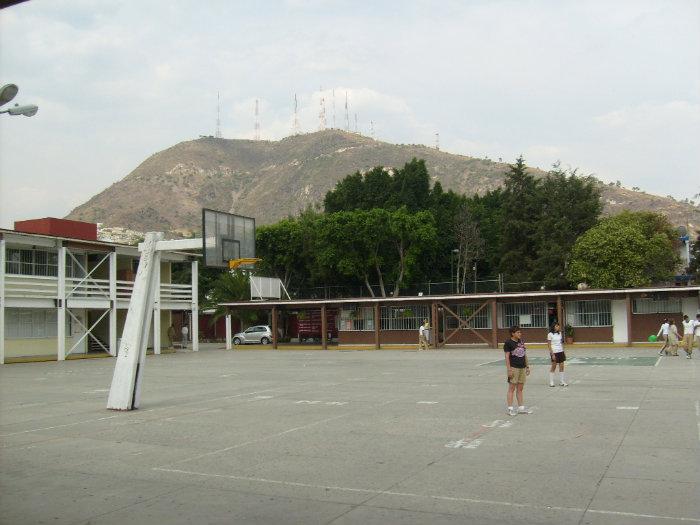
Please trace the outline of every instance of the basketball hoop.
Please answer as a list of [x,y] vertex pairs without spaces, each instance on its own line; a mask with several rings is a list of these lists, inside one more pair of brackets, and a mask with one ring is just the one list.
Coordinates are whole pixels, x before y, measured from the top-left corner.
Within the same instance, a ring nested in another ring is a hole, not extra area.
[[240,258],[238,259],[233,259],[228,261],[229,269],[233,270],[245,265],[254,265],[262,259],[256,258]]

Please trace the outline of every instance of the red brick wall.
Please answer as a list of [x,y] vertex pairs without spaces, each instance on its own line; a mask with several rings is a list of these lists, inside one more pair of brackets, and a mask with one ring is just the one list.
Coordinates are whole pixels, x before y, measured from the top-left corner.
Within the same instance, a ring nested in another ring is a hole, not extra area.
[[676,323],[679,334],[682,334],[682,313],[672,314],[664,313],[666,314],[632,314],[632,334],[631,341],[638,342],[647,341],[649,335],[657,335],[664,318],[673,319]]
[[574,342],[613,342],[613,328],[611,327],[574,327]]
[[43,218],[23,221],[15,221],[14,225],[14,229],[19,232],[56,236],[77,239],[97,241],[97,226],[95,223],[53,218]]

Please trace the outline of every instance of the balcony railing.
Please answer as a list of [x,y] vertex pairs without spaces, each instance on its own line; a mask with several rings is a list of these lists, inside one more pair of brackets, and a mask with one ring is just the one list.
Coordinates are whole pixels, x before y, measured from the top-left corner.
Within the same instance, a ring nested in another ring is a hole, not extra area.
[[[31,276],[5,274],[5,297],[14,298],[58,299],[58,281],[57,277]],[[110,288],[109,281],[105,279],[92,279],[66,278],[65,285],[65,294],[68,299],[74,298],[89,299],[110,299]],[[160,288],[161,302],[180,303],[184,306],[192,303],[192,286],[188,284],[161,283]],[[116,295],[118,301],[129,301],[133,293],[134,281],[116,280]]]

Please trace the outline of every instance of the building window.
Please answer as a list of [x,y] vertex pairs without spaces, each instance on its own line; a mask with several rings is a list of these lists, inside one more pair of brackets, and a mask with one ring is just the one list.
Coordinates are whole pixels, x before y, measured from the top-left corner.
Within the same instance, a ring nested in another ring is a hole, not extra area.
[[633,299],[633,314],[647,314],[670,313],[682,313],[681,298],[672,298],[657,300],[650,298]]
[[520,302],[518,303],[503,303],[499,304],[498,320],[499,328],[508,328],[512,326],[519,326],[525,328],[547,328],[547,303],[543,302]]
[[344,308],[340,310],[340,314],[336,319],[336,324],[338,331],[370,331],[374,330],[374,309],[371,305],[366,307],[356,307]]
[[[6,318],[6,339],[57,338],[57,311],[54,309],[24,309],[10,308],[5,310]],[[72,336],[72,329],[70,316],[66,315],[66,337]]]
[[56,251],[28,249],[7,248],[6,273],[16,275],[45,276],[56,277],[58,274],[58,255]]
[[589,327],[612,326],[611,304],[610,300],[581,300],[577,301],[567,301],[565,304],[566,317],[567,323],[574,327]]
[[[473,329],[488,329],[492,327],[491,320],[491,305],[488,304],[472,318],[464,329],[472,328]],[[479,309],[482,305],[478,302],[458,305],[447,305],[452,311],[458,315],[460,320],[464,321],[473,315],[475,311]],[[446,329],[456,329],[460,323],[454,316],[445,310]]]
[[428,305],[407,305],[403,306],[387,306],[381,307],[380,324],[382,330],[418,330],[425,320],[430,318],[430,309]]

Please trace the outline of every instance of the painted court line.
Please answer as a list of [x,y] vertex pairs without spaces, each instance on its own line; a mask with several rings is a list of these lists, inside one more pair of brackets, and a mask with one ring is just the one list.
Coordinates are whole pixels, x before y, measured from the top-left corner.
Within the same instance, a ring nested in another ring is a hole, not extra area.
[[[180,464],[225,452],[253,444],[262,442],[294,432],[312,427],[321,424],[351,415],[353,413],[349,412],[347,413],[335,416],[283,431],[253,440],[223,448],[173,462],[167,463],[159,467],[155,467],[154,470],[162,469],[162,467]],[[380,407],[393,402],[397,400],[391,400],[380,404],[376,407]]]
[[330,486],[261,478],[221,474],[213,474],[158,467],[152,470],[172,473],[215,478],[220,478],[244,481],[256,482],[294,487],[300,487],[324,490],[334,490],[346,492],[369,494],[377,496],[385,495],[390,496],[404,497],[414,499],[426,499],[470,503],[475,504],[548,511],[555,510],[576,513],[589,513],[640,518],[659,519],[692,523],[700,523],[700,519],[683,517],[644,514],[596,509],[588,509],[572,507],[546,506],[505,501],[455,497],[437,495],[400,492],[337,486]]
[[78,425],[80,424],[100,421],[112,419],[118,417],[118,415],[111,416],[93,419],[88,420],[84,420],[72,423],[40,428],[26,430],[12,433],[4,434],[0,435],[0,438],[2,438],[21,434],[53,429],[61,428]]

